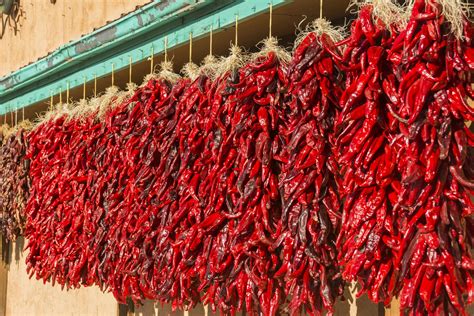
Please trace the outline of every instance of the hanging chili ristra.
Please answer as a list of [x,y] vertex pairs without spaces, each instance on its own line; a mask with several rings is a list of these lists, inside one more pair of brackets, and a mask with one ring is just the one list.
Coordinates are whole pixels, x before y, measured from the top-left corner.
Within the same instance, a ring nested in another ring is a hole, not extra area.
[[200,288],[204,290],[203,303],[210,303],[213,310],[218,309],[226,313],[234,313],[245,307],[246,312],[250,314],[261,312],[268,315],[276,315],[284,299],[283,283],[272,276],[280,268],[281,262],[275,249],[271,247],[282,229],[280,217],[280,198],[277,187],[280,162],[275,157],[282,154],[282,138],[278,137],[281,126],[282,88],[284,73],[279,56],[273,49],[268,49],[268,53],[263,53],[248,64],[237,71],[229,73],[225,81],[213,91],[214,95],[211,112],[213,133],[216,137],[213,146],[213,161],[204,185],[211,188],[204,213],[204,219],[199,226],[205,234],[213,236],[208,252],[204,254],[208,260],[206,273]]
[[23,233],[25,222],[24,208],[29,195],[30,181],[28,174],[29,162],[25,157],[28,144],[26,138],[27,132],[22,125],[10,130],[3,140],[3,145],[0,138],[1,149],[0,147],[0,172],[1,176],[0,191],[0,233],[5,239],[10,241],[14,240]]
[[339,232],[341,217],[341,206],[338,184],[338,169],[332,150],[335,144],[334,131],[334,121],[339,110],[338,102],[342,91],[342,77],[338,63],[341,58],[339,50],[328,35],[324,33],[324,29],[330,29],[329,23],[324,20],[318,20],[313,23],[316,30],[305,36],[296,48],[287,71],[289,88],[286,102],[290,110],[287,116],[288,125],[285,138],[287,139],[279,189],[282,193],[283,206],[282,215],[283,229],[276,245],[283,254],[283,264],[275,275],[283,279],[285,286],[285,293],[289,299],[290,314],[300,314],[303,309],[310,314],[319,315],[324,309],[333,313],[336,299],[342,296],[344,287],[337,262],[337,255],[335,241]]
[[397,164],[401,177],[396,196],[392,198],[398,217],[402,234],[396,259],[399,276],[393,287],[400,290],[401,309],[413,314],[426,313],[434,315],[447,314],[466,314],[465,306],[474,302],[473,279],[474,259],[471,250],[474,245],[474,222],[473,217],[474,205],[471,199],[474,191],[474,160],[472,149],[474,138],[466,123],[474,119],[474,110],[468,104],[468,99],[473,97],[472,90],[474,65],[472,61],[473,52],[474,26],[464,15],[445,16],[451,5],[461,5],[442,0],[418,0],[414,3],[406,29],[397,38],[389,56],[394,62],[395,73],[401,76],[400,84],[392,87],[395,96],[391,105],[400,123],[400,151]]
[[362,286],[359,295],[366,292],[371,300],[390,302],[395,292],[393,286],[398,274],[396,263],[401,237],[397,215],[394,211],[393,197],[398,195],[400,176],[395,168],[399,150],[398,121],[391,114],[388,102],[394,98],[392,91],[399,80],[392,72],[391,62],[388,58],[389,49],[394,45],[394,38],[398,32],[396,27],[385,24],[374,15],[374,5],[368,4],[362,7],[358,17],[351,26],[351,34],[348,39],[342,62],[346,71],[346,87],[340,99],[341,110],[335,125],[337,140],[337,159],[341,169],[342,179],[340,192],[344,201],[342,223],[337,242],[340,263],[343,267],[342,275],[346,281],[356,281]]

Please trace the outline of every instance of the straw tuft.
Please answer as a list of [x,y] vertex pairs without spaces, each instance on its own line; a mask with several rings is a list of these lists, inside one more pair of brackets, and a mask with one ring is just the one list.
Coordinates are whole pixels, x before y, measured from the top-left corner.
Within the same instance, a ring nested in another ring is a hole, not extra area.
[[304,39],[310,34],[313,33],[317,36],[318,40],[324,34],[328,36],[335,43],[340,41],[344,39],[346,35],[346,28],[343,26],[333,26],[330,21],[324,18],[319,18],[309,23],[303,30],[300,26],[303,21],[297,26],[298,34],[294,45],[294,49],[299,46]]
[[170,61],[165,61],[160,64],[161,71],[158,73],[158,77],[171,83],[176,83],[181,77],[180,75],[173,72],[173,63]]
[[4,139],[8,138],[11,135],[16,133],[21,130],[28,131],[33,129],[34,125],[31,121],[27,120],[24,120],[15,125],[11,127],[6,124],[3,125],[0,129],[0,134],[2,134]]
[[97,106],[98,111],[97,114],[99,120],[103,119],[108,112],[113,108],[121,104],[125,97],[124,91],[121,92],[118,87],[114,86],[110,86],[112,87],[107,88],[104,94],[98,99]]
[[232,45],[230,49],[230,55],[227,57],[220,57],[216,65],[216,75],[217,77],[236,70],[240,68],[245,64],[246,60],[246,53],[240,46]]
[[464,39],[464,21],[470,18],[470,16],[474,11],[474,4],[467,3],[460,0],[435,0],[429,3],[434,6],[437,4],[441,7],[440,15],[444,17],[446,21],[450,24],[451,31],[457,39]]
[[284,48],[278,45],[278,40],[274,37],[268,37],[256,45],[259,46],[259,51],[249,56],[252,61],[265,56],[266,56],[271,52],[275,54],[275,55],[279,61],[285,63],[289,63],[291,59],[291,54]]
[[379,20],[384,23],[387,28],[390,29],[390,26],[394,26],[403,28],[407,25],[406,12],[406,5],[399,5],[396,0],[351,0],[349,5],[348,10],[355,8],[359,10],[364,7],[370,5],[373,9],[373,17]]
[[181,71],[181,72],[184,76],[189,78],[192,80],[194,80],[199,76],[200,70],[199,66],[192,62],[189,62],[184,65],[182,70]]
[[216,57],[212,55],[207,55],[204,59],[200,67],[200,73],[205,76],[206,76],[212,80],[215,80],[218,76],[218,67],[219,61]]

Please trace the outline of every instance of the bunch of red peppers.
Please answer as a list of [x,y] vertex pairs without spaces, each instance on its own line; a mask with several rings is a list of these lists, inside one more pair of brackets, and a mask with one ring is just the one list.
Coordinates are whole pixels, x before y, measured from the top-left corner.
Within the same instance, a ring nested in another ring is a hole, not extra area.
[[27,217],[25,232],[28,242],[26,247],[29,251],[26,260],[28,273],[46,281],[59,284],[68,288],[75,288],[83,284],[88,285],[97,284],[102,287],[103,283],[100,267],[103,262],[105,246],[107,242],[105,238],[106,227],[103,222],[105,213],[103,204],[107,194],[107,172],[101,160],[111,158],[107,153],[107,145],[108,139],[104,125],[96,118],[96,112],[80,118],[72,118],[63,114],[43,122],[29,133],[29,145],[27,156],[30,161],[30,176],[32,181],[30,195],[25,211]]
[[359,17],[353,24],[343,62],[348,67],[347,88],[340,100],[342,111],[336,125],[339,149],[338,158],[343,181],[342,193],[344,200],[343,221],[338,241],[340,261],[344,268],[343,275],[347,280],[356,280],[372,301],[389,304],[394,296],[400,296],[401,309],[412,315],[432,314],[437,315],[466,315],[465,307],[474,301],[473,268],[473,188],[473,135],[466,124],[472,121],[474,112],[467,101],[473,97],[473,25],[463,16],[461,37],[456,34],[456,24],[442,16],[448,2],[432,0],[415,0],[407,26],[385,25],[372,14],[370,6],[363,8]]
[[454,25],[450,25],[442,14],[443,6],[433,0],[425,1],[417,0],[414,4],[408,26],[397,36],[388,56],[394,61],[394,68],[400,76],[399,84],[394,86],[392,107],[399,122],[398,158],[397,165],[400,180],[393,184],[397,195],[392,200],[394,212],[399,216],[398,227],[400,236],[395,263],[399,272],[394,288],[400,290],[401,307],[416,315],[426,311],[433,314],[466,314],[465,305],[474,302],[474,260],[472,251],[474,244],[474,205],[472,201],[474,190],[474,153],[472,149],[474,136],[466,124],[474,119],[474,110],[468,103],[468,99],[474,96],[472,88],[474,81],[474,26],[466,19],[462,20],[462,37],[456,38]]
[[282,193],[282,215],[283,229],[279,238],[282,244],[283,264],[278,273],[284,275],[285,294],[293,299],[289,303],[291,314],[300,314],[303,310],[311,314],[317,314],[324,309],[332,312],[336,300],[343,295],[344,284],[337,261],[336,239],[341,226],[341,200],[339,192],[339,172],[334,153],[336,139],[333,126],[340,109],[338,102],[342,93],[341,51],[327,34],[310,32],[297,46],[287,70],[288,80],[287,104],[288,110],[286,122],[287,127],[283,134],[285,139],[284,161],[280,178],[279,188]]
[[0,189],[0,235],[6,240],[11,241],[16,239],[23,231],[25,223],[25,218],[24,209],[28,198],[30,185],[30,179],[28,174],[29,168],[29,162],[26,158],[27,145],[27,130],[22,126],[18,125],[13,128],[8,128],[4,125],[5,136],[0,138],[0,172],[1,176]]
[[381,20],[374,17],[372,6],[366,6],[361,9],[358,19],[351,24],[351,35],[347,40],[347,46],[340,61],[346,68],[346,87],[339,101],[342,109],[334,126],[336,133],[336,158],[340,167],[341,181],[340,193],[344,201],[341,229],[337,241],[339,261],[343,268],[342,273],[345,280],[358,282],[361,286],[360,294],[366,292],[371,300],[377,302],[381,300],[390,302],[391,280],[397,273],[393,262],[396,256],[396,248],[400,239],[397,223],[397,215],[393,211],[392,197],[397,195],[393,184],[398,178],[396,167],[398,156],[397,149],[394,144],[398,139],[398,122],[391,114],[388,103],[389,99],[385,89],[396,80],[387,57],[388,52],[398,31],[396,28],[389,29]]
[[103,116],[98,110],[79,118],[62,115],[41,123],[28,135],[31,188],[26,210],[27,267],[31,276],[70,288],[95,285],[112,292],[119,302],[153,300],[171,303],[174,309],[189,309],[201,302],[227,315],[245,310],[249,315],[310,314],[334,313],[335,302],[342,298],[346,282],[357,281],[372,301],[389,304],[394,297],[401,297],[401,308],[414,315],[465,314],[465,305],[474,302],[474,227],[472,194],[474,190],[474,136],[466,123],[474,119],[474,111],[467,101],[473,98],[474,46],[474,26],[465,18],[462,22],[462,37],[453,31],[455,27],[443,15],[443,1],[415,0],[408,23],[388,25],[378,18],[372,5],[362,7],[347,39],[338,42],[322,30],[308,33],[296,47],[291,58],[283,58],[277,49],[267,49],[243,65],[212,78],[203,72],[195,78],[151,78],[130,97],[109,107]]

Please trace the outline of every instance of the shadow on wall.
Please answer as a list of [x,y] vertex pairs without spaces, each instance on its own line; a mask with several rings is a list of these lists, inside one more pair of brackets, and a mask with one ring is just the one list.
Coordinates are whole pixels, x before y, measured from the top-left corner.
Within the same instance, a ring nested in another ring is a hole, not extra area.
[[[214,313],[206,306],[198,305],[193,309],[187,312],[181,311],[180,310],[173,312],[170,304],[155,303],[151,301],[146,301],[143,305],[139,307],[135,307],[135,316],[186,316],[210,316],[219,315],[218,313]],[[235,315],[239,316],[246,315],[243,313],[238,313]]]
[[13,5],[9,14],[7,15],[0,12],[0,39],[2,39],[7,29],[11,29],[14,33],[14,35],[17,35],[21,26],[20,20],[25,16],[25,12],[22,7],[21,0],[16,0]]
[[[8,264],[12,263],[13,259],[16,263],[18,263],[20,259],[20,255],[23,251],[24,245],[24,237],[18,237],[15,242],[12,242],[8,241],[1,236],[0,237],[0,261],[8,265]],[[13,257],[13,253],[15,254],[14,259]],[[15,249],[11,248],[15,246]]]
[[[160,315],[168,316],[166,315],[175,316],[183,316],[185,312],[181,311],[177,311],[173,312],[170,304],[166,304],[156,303],[150,301],[144,302],[144,305],[135,308],[135,316],[162,316]],[[204,309],[201,305],[202,312],[200,315],[205,315]],[[193,310],[188,314],[197,315],[199,314],[193,313]]]
[[[357,299],[354,298],[357,291],[356,286],[351,286],[346,288],[344,295],[346,300],[337,302],[335,309],[335,316],[365,316],[369,315],[374,316],[380,316],[384,315],[383,306],[371,302],[365,295]],[[170,304],[155,303],[151,301],[145,301],[143,306],[135,306],[133,316],[139,316],[215,316],[220,315],[217,313],[213,313],[207,306],[199,305],[189,312],[177,311],[173,312]],[[240,316],[245,315],[245,313],[239,313],[236,315]]]
[[1,254],[0,258],[2,262],[7,264],[10,262],[9,258],[10,260],[9,242],[2,236],[0,236],[0,254]]

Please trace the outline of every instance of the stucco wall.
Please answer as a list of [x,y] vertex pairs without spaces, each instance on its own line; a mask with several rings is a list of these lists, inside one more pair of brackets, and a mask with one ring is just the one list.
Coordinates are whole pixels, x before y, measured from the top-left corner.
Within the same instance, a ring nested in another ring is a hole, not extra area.
[[117,19],[123,14],[134,10],[136,6],[151,2],[149,0],[56,0],[55,5],[48,0],[21,0],[16,16],[7,16],[0,14],[0,77],[44,56],[65,43],[77,39],[82,35],[90,32],[95,28],[105,25],[109,21]]
[[69,316],[78,315],[97,316],[102,315],[113,316],[117,315],[118,305],[111,293],[104,294],[96,287],[76,289],[68,291],[62,290],[60,286],[56,285],[46,284],[33,278],[29,279],[26,273],[25,254],[18,250],[22,247],[19,248],[15,243],[12,248],[11,264],[8,267],[8,275],[6,297],[6,316],[30,315],[41,316],[54,315]]
[[3,247],[2,241],[0,241],[0,316],[5,316],[6,308],[6,298],[8,278],[8,268],[6,264],[2,259]]

